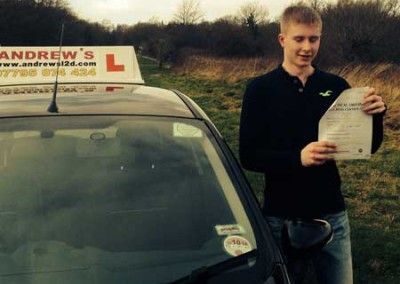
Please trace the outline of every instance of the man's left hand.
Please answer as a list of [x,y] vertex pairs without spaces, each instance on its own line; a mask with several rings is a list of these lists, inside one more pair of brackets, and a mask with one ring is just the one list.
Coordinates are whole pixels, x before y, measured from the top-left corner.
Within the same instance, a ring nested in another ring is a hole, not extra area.
[[383,101],[382,97],[375,94],[375,90],[374,88],[370,88],[364,96],[363,103],[362,101],[363,106],[362,110],[367,114],[371,115],[384,112],[386,108],[385,104]]

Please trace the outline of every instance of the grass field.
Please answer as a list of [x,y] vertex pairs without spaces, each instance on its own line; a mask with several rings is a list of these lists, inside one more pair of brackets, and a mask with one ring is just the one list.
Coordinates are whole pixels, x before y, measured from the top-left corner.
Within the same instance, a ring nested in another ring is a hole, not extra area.
[[[343,182],[342,190],[345,197],[349,212],[352,231],[353,258],[355,273],[355,283],[400,283],[400,126],[400,94],[398,80],[400,70],[397,66],[387,65],[348,66],[332,70],[343,76],[354,86],[374,86],[384,98],[389,109],[385,119],[385,137],[384,142],[377,154],[369,161],[348,161],[338,163]],[[238,151],[238,135],[241,104],[242,97],[245,86],[250,77],[260,73],[276,64],[254,60],[249,62],[232,63],[241,66],[249,66],[235,72],[228,72],[233,67],[214,67],[220,65],[209,62],[211,68],[204,68],[196,73],[187,66],[179,70],[159,70],[154,62],[141,58],[140,62],[142,73],[147,85],[179,90],[191,97],[203,108],[217,126],[236,155]],[[262,200],[263,180],[262,175],[246,172],[252,186],[260,201]],[[193,68],[201,69],[196,61]],[[225,64],[233,64],[228,60]]]

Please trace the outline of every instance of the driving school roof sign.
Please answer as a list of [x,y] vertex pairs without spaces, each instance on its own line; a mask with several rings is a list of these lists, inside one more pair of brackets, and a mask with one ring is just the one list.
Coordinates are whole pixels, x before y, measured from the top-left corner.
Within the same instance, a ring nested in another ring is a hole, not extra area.
[[32,84],[33,83],[54,83],[56,78],[58,68],[58,82],[63,83],[75,83],[79,82],[102,83],[135,83],[140,84],[145,83],[143,82],[133,46],[63,46],[60,51],[58,46],[45,47],[0,47],[0,85]]

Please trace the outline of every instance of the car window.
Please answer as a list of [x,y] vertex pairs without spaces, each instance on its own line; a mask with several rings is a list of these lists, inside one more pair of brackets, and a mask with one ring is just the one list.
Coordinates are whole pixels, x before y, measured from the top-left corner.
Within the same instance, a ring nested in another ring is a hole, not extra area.
[[61,277],[67,283],[121,283],[133,281],[140,283],[155,283],[171,281],[185,275],[194,269],[215,263],[256,248],[257,246],[252,228],[230,178],[219,156],[209,132],[202,121],[190,119],[122,116],[54,116],[49,117],[1,119],[0,133],[0,279],[44,283],[52,283]]

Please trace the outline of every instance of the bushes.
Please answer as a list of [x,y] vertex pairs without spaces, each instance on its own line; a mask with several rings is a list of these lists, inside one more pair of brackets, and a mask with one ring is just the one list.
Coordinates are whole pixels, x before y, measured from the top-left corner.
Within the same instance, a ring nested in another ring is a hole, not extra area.
[[352,0],[341,0],[335,5],[328,5],[322,8],[321,12],[324,23],[323,39],[320,52],[319,63],[323,65],[340,65],[350,62],[364,63],[385,62],[400,63],[400,42],[398,39],[400,36],[400,21],[398,0],[383,0],[379,1],[375,0],[360,1]]
[[[324,22],[322,45],[316,63],[322,67],[338,66],[349,63],[359,63],[400,62],[400,41],[396,39],[400,38],[400,6],[398,0],[340,0],[334,4],[317,5]],[[171,35],[169,39],[173,48],[170,59],[174,60],[180,52],[180,50],[189,48],[197,50],[201,49],[205,54],[222,57],[263,57],[279,59],[282,53],[277,41],[277,36],[279,32],[279,26],[278,22],[262,23],[257,26],[257,34],[252,33],[246,25],[240,23],[231,17],[226,17],[210,23],[203,23],[195,25],[183,25],[171,24],[159,26],[163,34]]]
[[[252,29],[231,15],[212,22],[204,22],[197,24],[164,23],[160,22],[139,23],[132,26],[119,25],[115,27],[106,26],[96,23],[89,23],[76,17],[66,5],[57,6],[58,1],[49,0],[37,1],[30,0],[8,1],[1,0],[0,5],[0,45],[53,45],[58,43],[59,28],[62,21],[66,21],[65,37],[64,44],[83,45],[107,45],[120,44],[140,46],[143,53],[158,59],[162,63],[167,60],[177,63],[182,54],[191,55],[187,50],[194,50],[199,53],[222,57],[263,57],[279,59],[282,53],[277,41],[280,25],[276,22],[260,22]],[[323,38],[320,53],[317,59],[317,64],[324,67],[337,66],[348,63],[400,62],[400,7],[399,0],[340,0],[334,4],[319,1],[317,7],[321,14],[324,22]]]

